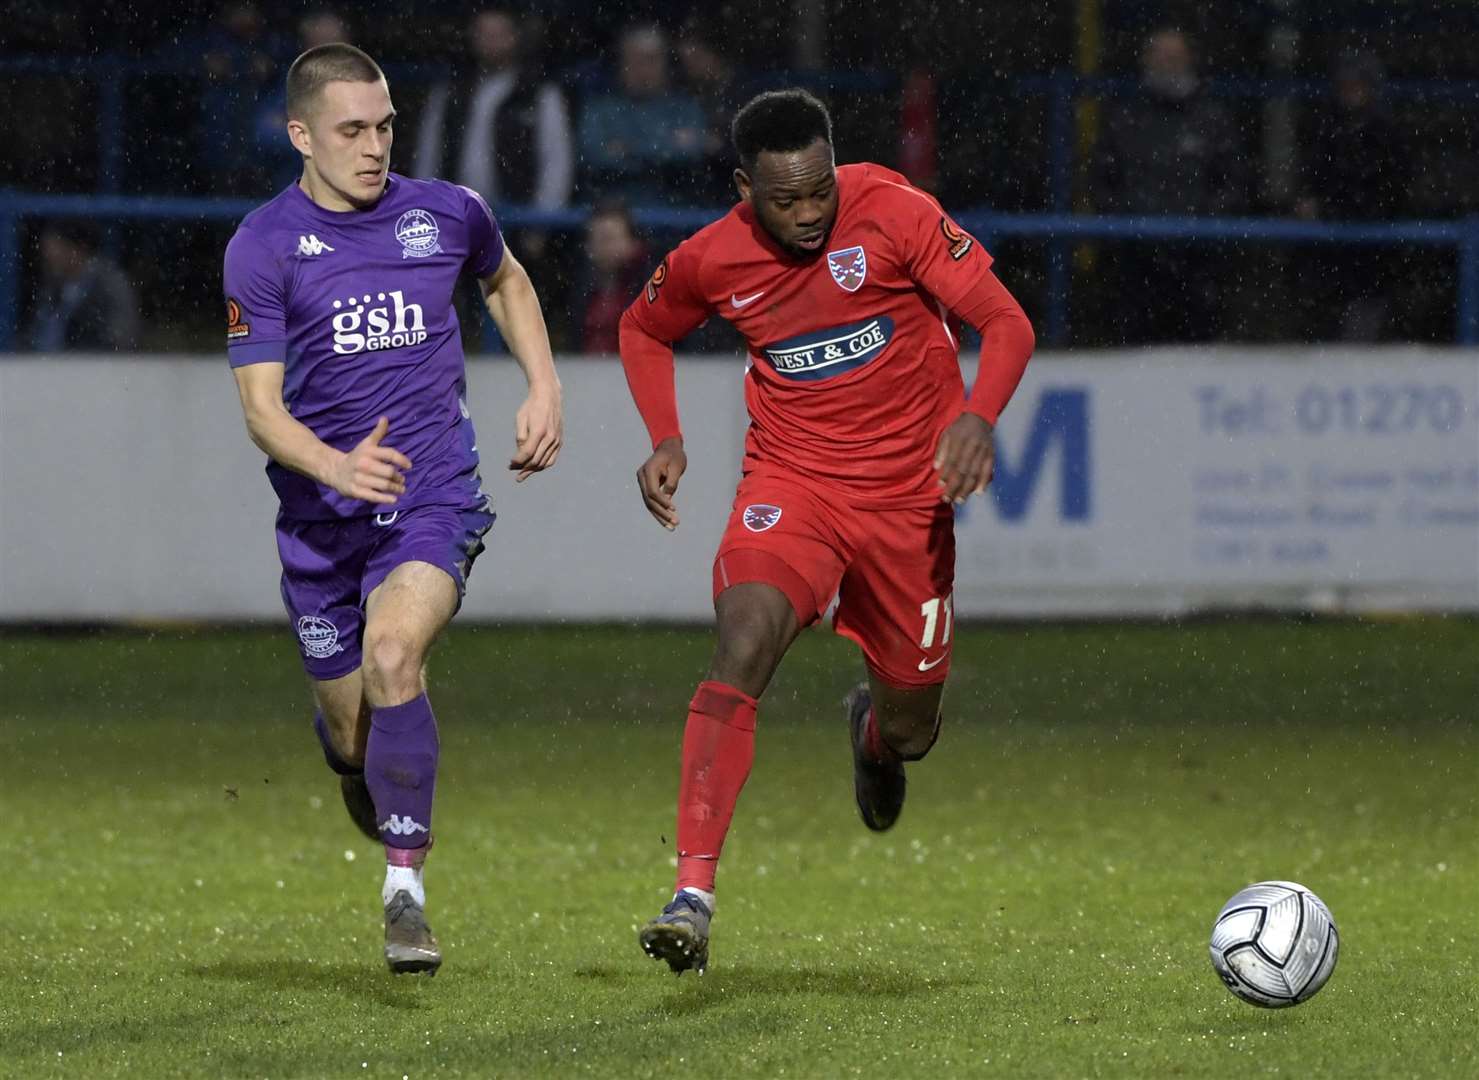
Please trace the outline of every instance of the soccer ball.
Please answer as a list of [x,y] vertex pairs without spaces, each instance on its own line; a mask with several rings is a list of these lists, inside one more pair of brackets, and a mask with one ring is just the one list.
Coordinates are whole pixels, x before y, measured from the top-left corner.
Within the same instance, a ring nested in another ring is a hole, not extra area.
[[1324,986],[1336,966],[1339,940],[1334,920],[1325,904],[1304,886],[1290,881],[1264,881],[1246,887],[1229,899],[1218,915],[1211,934],[1210,949],[1212,965],[1231,992],[1248,1003],[1269,1008],[1287,1007],[1308,1000]]

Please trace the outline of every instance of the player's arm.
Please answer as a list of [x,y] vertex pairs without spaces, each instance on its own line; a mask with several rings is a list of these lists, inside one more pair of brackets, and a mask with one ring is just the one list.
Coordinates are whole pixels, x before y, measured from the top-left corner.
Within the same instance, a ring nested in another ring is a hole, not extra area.
[[624,313],[619,325],[619,351],[633,400],[648,431],[653,451],[637,471],[638,487],[647,510],[670,532],[680,524],[674,497],[687,464],[677,406],[673,344],[701,325],[712,311],[695,284],[698,256],[691,239],[664,259],[639,295]]
[[227,352],[238,389],[248,432],[254,443],[279,464],[319,482],[345,496],[380,504],[392,504],[405,490],[404,472],[411,467],[410,459],[381,443],[389,427],[384,416],[361,442],[346,453],[324,443],[310,429],[291,415],[283,400],[285,366],[287,297],[282,270],[271,250],[249,228],[240,228],[227,246],[222,272],[227,312]]
[[516,414],[516,450],[508,468],[518,471],[517,482],[554,465],[563,441],[562,393],[539,300],[527,271],[511,253],[505,250],[496,270],[479,279],[487,308],[528,383],[528,395]]
[[982,340],[977,378],[961,412],[940,435],[934,460],[942,501],[960,503],[971,494],[985,491],[994,470],[994,430],[998,417],[1015,391],[1036,343],[1031,324],[1021,306],[990,269],[992,258],[970,234],[959,228],[930,196],[910,188],[900,188],[893,209],[900,219],[895,230],[903,245],[901,255],[912,279],[976,329]]
[[981,334],[981,344],[977,374],[962,412],[941,435],[934,460],[943,501],[962,502],[969,494],[984,492],[994,472],[994,431],[996,422],[1019,383],[1036,343],[1030,322],[1017,301],[989,268],[985,270],[967,294],[951,308]]
[[253,442],[279,464],[325,485],[345,496],[379,504],[393,504],[405,490],[404,471],[411,469],[411,461],[396,450],[380,444],[388,430],[388,419],[382,416],[371,433],[346,454],[321,441],[308,427],[292,417],[283,400],[284,363],[262,362],[233,368],[248,432]]

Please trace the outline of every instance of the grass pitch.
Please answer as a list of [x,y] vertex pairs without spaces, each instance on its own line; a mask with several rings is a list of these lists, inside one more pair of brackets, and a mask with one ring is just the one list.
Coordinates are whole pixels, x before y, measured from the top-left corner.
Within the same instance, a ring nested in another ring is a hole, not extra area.
[[[313,741],[292,638],[286,631],[0,637],[0,927],[0,1075],[32,1077],[831,1076],[1479,1076],[1479,622],[1428,620],[1367,624],[1277,622],[961,629],[943,739],[927,762],[911,767],[909,805],[894,832],[874,837],[856,821],[841,697],[861,671],[852,647],[825,634],[805,634],[761,707],[756,764],[725,852],[709,974],[676,978],[640,953],[635,931],[668,897],[680,725],[712,640],[703,630],[454,628],[432,661],[443,749],[428,911],[448,958],[436,979],[391,978],[380,960],[379,854],[350,827]],[[1205,945],[1216,910],[1241,885],[1270,876],[1303,881],[1331,906],[1343,937],[1334,979],[1311,1003],[1271,1013],[1237,1002],[1213,976]]]

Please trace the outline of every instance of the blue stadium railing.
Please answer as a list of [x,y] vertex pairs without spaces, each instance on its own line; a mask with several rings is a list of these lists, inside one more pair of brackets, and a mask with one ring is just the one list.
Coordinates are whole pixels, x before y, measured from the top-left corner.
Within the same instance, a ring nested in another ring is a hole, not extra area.
[[[1006,237],[1048,241],[1047,300],[1039,334],[1046,345],[1067,344],[1072,245],[1085,240],[1157,240],[1408,246],[1456,249],[1458,271],[1454,341],[1467,345],[1479,344],[1479,216],[1451,221],[1341,224],[1258,218],[1138,217],[968,211],[956,216],[989,249]],[[26,218],[80,218],[107,223],[131,220],[235,222],[257,205],[249,200],[188,197],[141,197],[110,195],[37,195],[0,191],[0,352],[16,349],[20,290],[22,221]],[[670,232],[690,231],[711,222],[723,210],[640,208],[634,212],[640,228]],[[506,228],[579,229],[585,222],[588,210],[542,211],[508,206],[498,213]]]

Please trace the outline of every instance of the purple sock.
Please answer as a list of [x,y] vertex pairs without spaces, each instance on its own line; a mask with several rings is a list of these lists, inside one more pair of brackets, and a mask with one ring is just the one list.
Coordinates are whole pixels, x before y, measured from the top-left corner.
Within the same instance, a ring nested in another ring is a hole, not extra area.
[[419,848],[429,843],[432,805],[439,751],[437,726],[427,697],[424,693],[407,703],[372,710],[366,758],[365,775],[380,825],[381,838],[389,848]]
[[364,766],[353,766],[341,756],[334,745],[321,712],[316,712],[313,724],[315,732],[320,742],[327,764],[336,774],[351,776],[364,774]]

